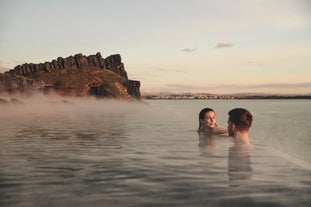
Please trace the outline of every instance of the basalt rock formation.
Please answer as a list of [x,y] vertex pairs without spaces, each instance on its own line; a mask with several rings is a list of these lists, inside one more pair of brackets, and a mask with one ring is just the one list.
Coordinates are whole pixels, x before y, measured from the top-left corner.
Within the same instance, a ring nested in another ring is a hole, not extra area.
[[0,92],[15,93],[17,92],[22,93],[29,93],[37,91],[45,86],[45,85],[44,81],[40,80],[36,80],[24,77],[25,76],[11,75],[10,75],[6,73],[4,74],[0,74]]
[[45,92],[53,90],[62,95],[85,96],[92,95],[100,97],[126,98],[133,99],[140,99],[140,82],[138,81],[128,79],[127,73],[121,60],[121,56],[118,54],[110,56],[104,59],[99,52],[95,55],[86,56],[81,54],[78,54],[64,58],[60,57],[49,62],[36,64],[30,63],[19,65],[3,74],[0,74],[0,92],[14,93],[17,92],[26,93],[41,90],[45,91]]
[[50,72],[56,69],[74,69],[93,68],[97,68],[110,70],[114,72],[127,79],[128,78],[127,73],[124,68],[124,64],[121,61],[121,56],[118,54],[109,56],[104,60],[99,52],[95,55],[85,56],[80,53],[73,56],[70,56],[65,58],[59,57],[55,61],[55,59],[50,62],[41,63],[37,64],[30,63],[26,63],[22,65],[19,65],[12,69],[7,72],[12,75],[26,75],[37,72],[41,71]]

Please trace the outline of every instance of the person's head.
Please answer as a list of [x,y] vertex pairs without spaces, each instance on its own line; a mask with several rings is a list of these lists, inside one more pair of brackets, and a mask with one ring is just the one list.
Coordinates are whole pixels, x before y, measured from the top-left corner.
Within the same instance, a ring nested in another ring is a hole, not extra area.
[[247,110],[243,108],[237,108],[230,110],[228,113],[229,116],[228,121],[228,128],[229,136],[234,136],[234,133],[238,131],[243,133],[248,132],[250,127],[251,127],[253,118],[252,114]]
[[199,129],[197,130],[201,130],[205,128],[211,129],[218,125],[216,123],[216,116],[214,110],[210,108],[204,108],[200,111],[199,116]]

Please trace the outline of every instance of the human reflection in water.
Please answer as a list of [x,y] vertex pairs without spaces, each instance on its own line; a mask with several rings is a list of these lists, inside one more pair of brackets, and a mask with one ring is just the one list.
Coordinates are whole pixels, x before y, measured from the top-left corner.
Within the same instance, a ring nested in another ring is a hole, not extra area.
[[229,136],[233,137],[234,145],[229,148],[228,163],[228,171],[229,181],[233,181],[228,185],[233,186],[239,186],[239,181],[248,179],[252,176],[252,172],[251,163],[249,155],[249,147],[250,143],[249,138],[249,128],[251,127],[253,118],[252,114],[248,110],[241,108],[236,108],[228,112],[229,117],[228,120],[228,130]]
[[229,147],[228,162],[228,174],[230,183],[228,184],[231,186],[239,186],[241,181],[250,179],[251,176],[253,171],[251,167],[251,162],[249,154],[249,147],[248,145],[240,144],[236,144],[236,142],[233,146]]
[[203,133],[199,133],[199,143],[198,145],[201,153],[204,155],[212,156],[215,155],[215,135],[212,135]]
[[220,127],[217,126],[216,121],[216,115],[213,109],[209,108],[204,108],[200,111],[199,116],[199,125],[198,129],[199,139],[199,147],[202,154],[209,155],[214,155],[215,153],[215,137],[221,135],[227,134],[227,129]]

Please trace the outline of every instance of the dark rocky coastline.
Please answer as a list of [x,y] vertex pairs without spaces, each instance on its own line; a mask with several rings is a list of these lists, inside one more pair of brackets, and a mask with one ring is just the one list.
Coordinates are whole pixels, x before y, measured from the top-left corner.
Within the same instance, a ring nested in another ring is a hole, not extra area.
[[[2,92],[10,94],[14,93],[31,94],[40,91],[45,91],[43,92],[54,90],[60,94],[64,95],[83,96],[87,96],[91,95],[99,97],[125,98],[130,99],[141,99],[140,90],[140,81],[132,80],[128,79],[127,73],[121,60],[121,56],[119,54],[111,55],[103,59],[99,52],[95,55],[84,56],[80,53],[75,55],[64,58],[60,57],[51,61],[37,64],[29,63],[18,65],[12,69],[0,75],[0,93]],[[79,75],[80,79],[75,76]]]
[[45,84],[44,81],[31,79],[24,76],[17,75],[13,75],[5,73],[6,74],[0,74],[0,92],[5,92],[10,94],[12,93],[16,93],[18,92],[22,94],[27,94],[32,93],[38,91],[43,88],[44,88]]

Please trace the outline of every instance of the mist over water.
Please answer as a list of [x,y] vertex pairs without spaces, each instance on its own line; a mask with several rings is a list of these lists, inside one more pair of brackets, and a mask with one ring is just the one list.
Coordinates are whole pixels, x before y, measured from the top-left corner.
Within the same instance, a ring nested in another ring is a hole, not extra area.
[[[23,104],[0,105],[0,206],[169,206],[253,206],[308,206],[310,202],[311,184],[311,141],[309,100],[207,100],[185,101],[148,101],[148,104],[109,100],[69,98],[39,96],[22,99]],[[200,140],[196,130],[198,126],[198,113],[204,107],[211,107],[216,111],[218,125],[226,127],[227,113],[231,108],[242,107],[249,109],[255,117],[250,133],[252,146],[248,149],[238,149],[228,137],[221,137]]]

